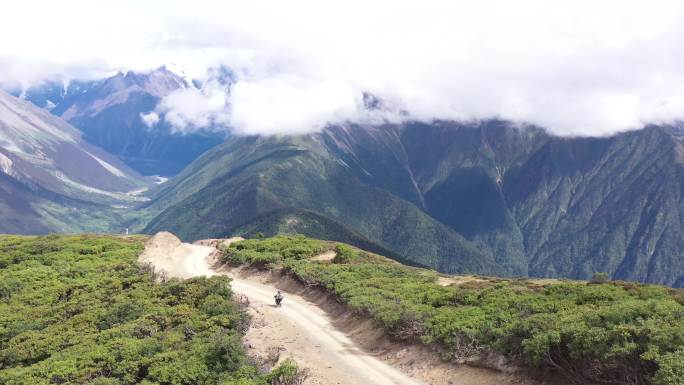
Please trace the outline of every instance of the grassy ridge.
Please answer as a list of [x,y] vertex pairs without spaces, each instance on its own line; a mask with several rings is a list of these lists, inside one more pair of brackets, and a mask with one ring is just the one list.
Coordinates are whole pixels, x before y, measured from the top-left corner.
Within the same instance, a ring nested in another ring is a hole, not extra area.
[[271,211],[252,220],[248,223],[235,228],[230,236],[241,236],[247,238],[254,238],[258,233],[269,237],[277,235],[304,235],[308,237],[323,240],[332,240],[352,245],[362,249],[370,251],[399,260],[404,261],[401,256],[374,242],[339,222],[333,220],[309,210],[286,208]]
[[680,291],[657,286],[621,282],[593,283],[573,281],[541,282],[526,280],[480,279],[461,285],[442,286],[437,281],[438,275],[432,271],[406,267],[343,245],[336,246],[337,256],[332,262],[311,262],[306,259],[334,246],[329,243],[298,237],[281,237],[260,240],[249,240],[233,244],[225,252],[224,261],[234,263],[251,263],[270,268],[284,268],[305,283],[319,285],[338,297],[353,310],[374,318],[395,338],[437,344],[445,350],[450,359],[465,360],[488,350],[494,350],[539,369],[558,371],[577,383],[642,384],[664,385],[684,384],[684,294]]
[[136,263],[137,256],[143,247],[143,239],[85,235],[34,237],[0,236],[0,383],[8,385],[86,384],[101,385],[155,384],[164,385],[247,385],[288,384],[287,379],[298,371],[289,363],[268,374],[259,374],[244,354],[241,338],[249,320],[232,299],[228,281],[226,277],[199,278],[182,281],[172,280],[158,285],[150,272]]

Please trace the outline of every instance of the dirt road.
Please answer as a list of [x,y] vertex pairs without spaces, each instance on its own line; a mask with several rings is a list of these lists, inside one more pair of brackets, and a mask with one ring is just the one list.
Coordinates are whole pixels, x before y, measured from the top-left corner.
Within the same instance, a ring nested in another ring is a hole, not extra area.
[[[198,276],[229,275],[234,292],[247,296],[250,301],[249,313],[252,317],[251,326],[244,338],[250,356],[272,363],[272,359],[292,358],[311,373],[305,385],[541,385],[537,381],[520,372],[505,370],[494,370],[466,365],[455,365],[443,361],[439,356],[424,346],[407,344],[397,344],[384,338],[384,332],[370,321],[356,318],[342,308],[284,277],[277,277],[253,271],[236,269],[216,271],[212,269],[214,245],[225,244],[242,238],[203,240],[193,244],[183,243],[171,233],[161,232],[150,239],[139,259],[140,263],[154,265],[157,270],[162,270],[170,277],[188,278]],[[276,286],[286,288],[284,306],[278,309],[273,304]],[[313,259],[328,260],[335,256],[326,254]],[[455,276],[442,284],[452,284]],[[494,361],[492,366],[504,367]],[[361,349],[359,343],[369,350]]]
[[[296,295],[286,293],[284,304],[281,308],[274,308],[273,297],[276,291],[275,287],[247,279],[232,276],[231,286],[235,292],[246,295],[249,299],[255,321],[246,338],[248,344],[260,346],[263,350],[265,345],[283,349],[282,355],[291,357],[310,371],[310,377],[307,384],[372,385],[425,385],[424,383],[411,378],[361,349],[344,334],[334,327],[326,313],[315,305]],[[166,270],[170,276],[185,278],[196,276],[211,276],[218,273],[210,268],[208,257],[215,249],[210,246],[194,245],[173,241],[167,232],[157,243],[158,253],[149,246],[140,259],[153,264],[158,268]],[[173,249],[178,251],[169,252],[169,242],[174,244]]]

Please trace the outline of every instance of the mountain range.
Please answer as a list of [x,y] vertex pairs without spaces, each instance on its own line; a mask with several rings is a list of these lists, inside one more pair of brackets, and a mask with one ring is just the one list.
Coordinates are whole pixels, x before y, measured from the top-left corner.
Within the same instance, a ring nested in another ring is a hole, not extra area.
[[162,98],[177,90],[195,86],[182,76],[163,67],[146,73],[120,72],[110,78],[86,82],[47,82],[13,93],[62,118],[83,132],[84,139],[90,143],[100,147],[117,156],[130,167],[144,175],[172,176],[205,151],[223,141],[225,134],[207,131],[198,131],[191,133],[179,133],[163,120],[152,127],[147,127],[140,116],[153,110]]
[[[372,126],[349,124],[331,126],[318,133],[293,136],[225,136],[203,132],[181,135],[162,123],[152,128],[145,126],[139,116],[154,109],[160,99],[179,88],[202,87],[163,67],[145,74],[129,72],[98,81],[45,84],[25,90],[20,96],[36,106],[3,93],[4,112],[0,117],[0,157],[2,193],[0,204],[7,219],[0,232],[33,232],[132,229],[149,233],[167,229],[188,240],[234,235],[296,233],[347,242],[416,265],[430,267],[444,272],[512,276],[588,278],[605,271],[613,278],[684,286],[683,125],[655,126],[605,137],[557,137],[540,128],[495,120],[465,123],[449,122],[390,124]],[[159,186],[139,175],[176,175]]]
[[286,137],[234,137],[204,154],[161,189],[145,206],[142,221],[145,233],[168,229],[188,239],[263,232],[268,233],[294,231],[306,234],[315,229],[315,236],[334,239],[354,233],[412,262],[450,273],[465,272],[495,275],[589,278],[596,272],[608,272],[613,278],[661,283],[678,286],[684,285],[682,200],[684,163],[681,127],[652,127],[603,138],[565,138],[553,136],[536,127],[520,127],[499,120],[470,124],[443,122],[368,127],[353,125],[331,127],[318,134]]
[[82,139],[80,132],[63,120],[27,102],[0,91],[0,210],[2,217],[0,233],[32,233],[94,231],[121,231],[123,218],[120,213],[147,198],[140,196],[151,183],[112,155]]

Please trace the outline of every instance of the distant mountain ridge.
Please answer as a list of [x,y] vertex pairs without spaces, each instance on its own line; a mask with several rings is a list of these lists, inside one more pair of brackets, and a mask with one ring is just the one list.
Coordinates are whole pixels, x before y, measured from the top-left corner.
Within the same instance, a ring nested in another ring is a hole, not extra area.
[[4,217],[0,224],[0,233],[31,233],[121,230],[121,216],[117,208],[129,207],[144,199],[138,195],[147,188],[151,183],[111,155],[83,140],[80,132],[61,119],[30,103],[0,91],[0,211]]
[[78,94],[87,92],[91,88],[96,87],[101,81],[71,81],[67,82],[59,81],[45,81],[24,90],[18,89],[8,90],[9,93],[22,99],[29,101],[37,106],[45,109],[49,111],[53,110],[57,105],[62,103],[66,99],[71,98]]
[[[155,232],[159,229],[172,229],[184,239],[200,239],[220,234],[227,235],[272,211],[288,208],[306,209],[356,232],[380,246],[390,250],[410,261],[424,265],[435,266],[445,262],[451,270],[503,273],[492,257],[483,253],[457,233],[433,219],[419,208],[385,190],[368,185],[357,178],[335,158],[331,157],[318,135],[281,138],[235,137],[203,155],[175,178],[164,184],[147,207],[140,210],[141,222],[149,222],[144,232]],[[330,229],[330,233],[320,237],[335,239],[338,229]]]
[[604,138],[560,138],[533,127],[521,128],[506,122],[490,121],[474,124],[443,122],[369,127],[350,125],[332,127],[321,133],[304,136],[259,138],[253,137],[232,138],[203,155],[160,190],[144,211],[147,231],[170,230],[187,239],[227,235],[244,228],[268,228],[250,223],[272,211],[286,209],[305,209],[343,225],[406,259],[447,272],[589,278],[596,272],[607,272],[615,278],[684,286],[684,149],[679,126],[651,127]]
[[205,151],[223,141],[225,134],[212,132],[178,133],[169,125],[163,121],[153,127],[149,127],[141,120],[141,115],[152,111],[163,97],[177,90],[193,86],[185,79],[163,66],[149,73],[121,72],[110,78],[87,82],[73,82],[66,84],[59,82],[46,82],[15,94],[61,117],[82,131],[86,140],[116,155],[132,168],[145,175],[173,175]]

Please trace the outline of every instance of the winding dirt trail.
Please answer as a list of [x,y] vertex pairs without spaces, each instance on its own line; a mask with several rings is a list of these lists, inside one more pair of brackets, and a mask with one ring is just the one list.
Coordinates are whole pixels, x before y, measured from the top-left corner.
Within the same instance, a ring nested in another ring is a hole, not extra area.
[[152,240],[145,252],[141,256],[141,261],[153,264],[156,268],[165,270],[171,276],[186,278],[197,276],[211,276],[217,274],[226,274],[232,277],[231,286],[235,292],[247,296],[250,301],[251,312],[255,320],[245,340],[250,345],[258,345],[269,344],[273,347],[285,349],[285,356],[290,356],[303,366],[309,369],[311,375],[306,384],[317,385],[425,385],[425,383],[411,378],[360,348],[348,337],[333,326],[331,320],[324,311],[300,296],[286,293],[284,304],[280,309],[273,306],[273,296],[276,290],[274,286],[239,277],[230,273],[218,273],[210,268],[210,256],[215,250],[213,246],[195,245],[181,243],[170,233],[162,234],[165,239]]
[[[445,362],[433,351],[417,345],[397,345],[385,339],[383,331],[370,321],[356,319],[343,309],[336,309],[334,305],[301,287],[291,287],[292,281],[272,280],[273,276],[264,276],[260,273],[241,269],[226,270],[222,267],[213,268],[218,244],[226,245],[242,238],[203,240],[193,244],[183,243],[171,233],[162,232],[149,239],[139,258],[140,263],[153,265],[158,271],[163,270],[167,277],[189,278],[199,276],[226,275],[232,278],[231,285],[235,293],[246,296],[249,300],[248,312],[252,317],[251,325],[244,338],[249,354],[267,369],[278,360],[291,358],[310,371],[305,385],[525,385],[558,384],[563,382],[535,380],[523,373],[511,371],[495,362],[493,366],[501,366],[505,370],[494,370],[466,365],[455,365]],[[273,302],[276,286],[285,292],[285,300],[282,308],[276,308]],[[313,259],[328,260],[335,255],[325,254]],[[450,277],[441,284],[452,284],[455,277]]]

